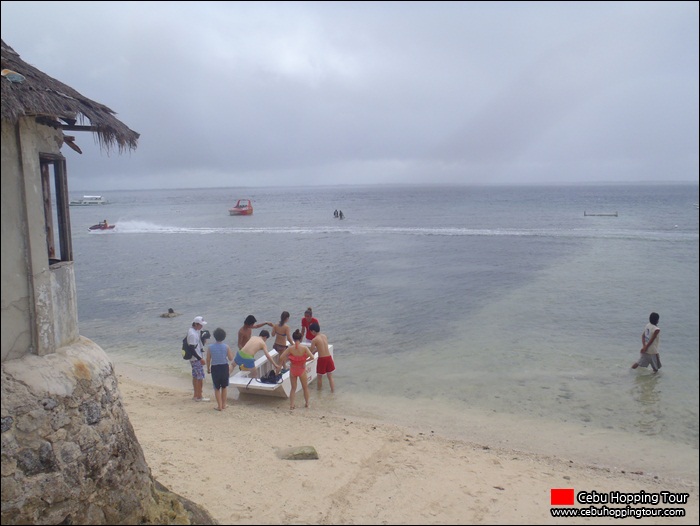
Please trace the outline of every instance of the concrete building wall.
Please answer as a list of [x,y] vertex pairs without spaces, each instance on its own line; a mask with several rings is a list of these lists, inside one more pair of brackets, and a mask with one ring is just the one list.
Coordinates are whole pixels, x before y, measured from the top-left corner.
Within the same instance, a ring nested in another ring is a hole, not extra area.
[[59,154],[62,143],[62,131],[37,124],[33,118],[22,118],[17,125],[2,121],[2,192],[0,200],[2,215],[1,227],[2,289],[1,313],[2,333],[0,337],[2,362],[30,353],[45,355],[78,339],[77,299],[72,261],[49,266],[39,153]]
[[44,188],[42,182],[40,154],[52,154],[59,162],[63,137],[62,130],[38,124],[32,116],[15,123],[2,121],[0,210],[1,214],[1,294],[0,433],[2,437],[2,501],[0,524],[217,524],[206,511],[157,484],[153,478],[122,402],[114,369],[108,357],[97,344],[79,336],[74,266],[72,261],[50,262],[49,255]]

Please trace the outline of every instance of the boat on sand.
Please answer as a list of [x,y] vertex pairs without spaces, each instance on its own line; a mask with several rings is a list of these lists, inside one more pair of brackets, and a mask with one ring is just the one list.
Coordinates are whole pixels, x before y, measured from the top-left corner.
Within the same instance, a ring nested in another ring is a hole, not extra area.
[[[250,378],[251,371],[239,371],[229,377],[229,388],[234,387],[238,389],[239,393],[288,398],[291,393],[291,382],[289,370],[285,371],[278,383],[265,383],[260,380],[270,372],[270,370],[274,371],[274,367],[268,361],[267,357],[264,354],[255,360],[255,365],[257,373],[256,378]],[[306,362],[307,379],[309,384],[315,380],[317,376],[316,369],[318,358],[318,353],[314,353],[314,359]],[[274,349],[269,351],[270,355],[274,358],[278,357],[278,352]],[[298,381],[296,392],[302,391],[301,381]],[[329,350],[332,357],[333,355],[333,345],[329,343]]]

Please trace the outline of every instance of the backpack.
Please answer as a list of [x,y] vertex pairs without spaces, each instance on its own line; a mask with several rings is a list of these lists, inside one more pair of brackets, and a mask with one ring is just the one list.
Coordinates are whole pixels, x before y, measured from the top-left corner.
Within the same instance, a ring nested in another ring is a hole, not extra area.
[[193,357],[192,350],[187,340],[187,336],[186,335],[183,339],[182,348],[183,359],[188,360],[189,360]]
[[262,383],[277,384],[282,382],[282,374],[276,374],[274,369],[272,369],[265,375],[258,380]]

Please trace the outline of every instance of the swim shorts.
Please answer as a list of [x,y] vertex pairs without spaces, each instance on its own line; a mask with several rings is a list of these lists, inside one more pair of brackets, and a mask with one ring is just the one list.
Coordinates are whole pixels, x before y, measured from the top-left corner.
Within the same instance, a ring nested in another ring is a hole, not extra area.
[[317,366],[316,370],[317,374],[324,374],[332,372],[336,369],[334,364],[333,357],[329,355],[330,356],[319,357],[317,361]]
[[250,370],[255,368],[255,361],[254,357],[246,354],[242,354],[239,350],[234,358],[234,362],[239,366],[241,370]]
[[639,367],[645,367],[645,368],[649,365],[651,365],[653,369],[658,370],[659,366],[658,365],[658,355],[656,354],[640,353],[640,358],[637,363],[638,363]]
[[225,388],[229,386],[229,368],[228,364],[220,364],[216,365],[211,365],[211,377],[213,384],[214,389],[216,390]]
[[193,379],[200,380],[204,380],[205,376],[203,365],[201,364],[201,360],[192,359],[190,362],[192,369],[192,375]]

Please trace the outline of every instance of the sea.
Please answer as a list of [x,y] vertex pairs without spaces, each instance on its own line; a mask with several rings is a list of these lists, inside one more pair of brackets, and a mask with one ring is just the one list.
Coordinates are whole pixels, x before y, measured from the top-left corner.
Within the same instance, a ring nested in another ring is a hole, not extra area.
[[[234,351],[237,331],[250,313],[260,321],[277,322],[282,311],[290,311],[292,329],[299,327],[305,308],[310,307],[334,347],[336,393],[311,388],[311,410],[324,414],[402,425],[412,433],[436,434],[481,446],[533,453],[611,469],[627,470],[698,482],[699,225],[697,184],[560,185],[556,186],[355,186],[214,188],[116,191],[94,189],[70,196],[105,195],[109,205],[70,208],[80,333],[102,347],[117,366],[137,372],[145,381],[175,385],[191,391],[190,366],[181,358],[181,341],[195,316],[204,316],[208,329],[223,328]],[[659,312],[661,372],[629,368],[639,355],[642,332],[651,311]],[[233,403],[285,409],[288,400],[243,394]],[[252,216],[230,216],[228,210],[240,198],[251,198],[255,209]],[[117,225],[113,232],[89,232],[87,227],[104,219]],[[170,308],[181,314],[173,319],[159,316]]]

